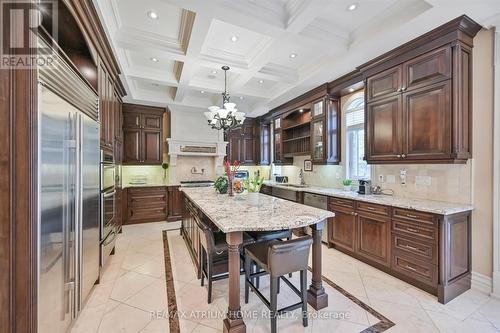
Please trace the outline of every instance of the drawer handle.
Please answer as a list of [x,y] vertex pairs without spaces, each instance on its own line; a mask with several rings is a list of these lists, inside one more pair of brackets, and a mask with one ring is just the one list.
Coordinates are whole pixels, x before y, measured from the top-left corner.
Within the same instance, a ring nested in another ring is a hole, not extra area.
[[407,217],[412,218],[418,218],[418,216],[410,214],[406,214]]
[[419,230],[413,228],[407,227],[406,230],[410,232],[417,233],[419,233]]
[[417,269],[409,265],[406,265],[406,268],[412,271],[413,271],[417,272]]
[[416,247],[409,245],[404,245],[405,248],[410,249],[416,251],[420,251],[420,249]]
[[365,207],[368,209],[374,211],[372,210],[376,210],[376,208],[370,207]]

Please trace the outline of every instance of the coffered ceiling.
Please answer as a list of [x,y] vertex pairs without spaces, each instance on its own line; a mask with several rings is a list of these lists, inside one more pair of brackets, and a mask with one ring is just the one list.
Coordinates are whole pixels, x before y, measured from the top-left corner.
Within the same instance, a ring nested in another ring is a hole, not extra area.
[[256,116],[318,85],[336,78],[352,70],[357,66],[462,14],[466,14],[481,24],[488,25],[500,16],[500,1],[494,0],[225,0],[94,0],[122,70],[122,78],[128,94],[125,101],[164,105],[180,105],[204,108],[213,104],[221,104],[221,93],[224,89],[223,64],[232,67],[228,74],[228,88],[232,101],[237,103],[239,109],[251,115]]

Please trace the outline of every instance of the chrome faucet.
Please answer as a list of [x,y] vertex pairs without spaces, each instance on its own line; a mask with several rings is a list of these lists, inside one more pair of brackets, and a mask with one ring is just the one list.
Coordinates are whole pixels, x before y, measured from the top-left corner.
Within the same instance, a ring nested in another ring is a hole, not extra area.
[[304,174],[302,169],[300,169],[299,174],[300,185],[305,185]]

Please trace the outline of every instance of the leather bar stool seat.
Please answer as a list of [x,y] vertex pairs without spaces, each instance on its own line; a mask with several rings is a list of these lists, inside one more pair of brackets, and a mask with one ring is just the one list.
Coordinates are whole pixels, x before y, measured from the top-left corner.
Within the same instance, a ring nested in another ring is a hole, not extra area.
[[[302,308],[303,327],[308,327],[307,308],[307,274],[309,254],[311,246],[313,241],[311,235],[293,239],[294,240],[261,242],[249,245],[245,247],[245,303],[248,303],[250,287],[271,311],[271,332],[276,333],[277,329],[277,315],[299,308]],[[277,309],[277,295],[279,291],[279,282],[281,278],[300,298],[300,302],[281,309]],[[268,274],[270,275],[270,300],[267,300],[253,283],[253,278]],[[284,276],[293,272],[300,272],[300,291]],[[250,273],[252,262],[261,268],[262,272]]]
[[[246,232],[253,238],[255,242],[263,242],[268,241],[285,239],[289,240],[292,239],[292,230],[278,230],[276,231],[252,231]],[[256,279],[256,285],[258,289],[260,286],[260,279],[258,276]],[[258,271],[258,267],[252,267],[252,269]],[[289,274],[289,277],[292,277],[292,274]]]
[[[201,278],[201,286],[204,286],[204,279],[207,278],[207,302],[210,304],[212,300],[212,289],[213,281],[224,279],[228,277],[227,269],[228,265],[228,245],[226,241],[226,234],[217,230],[213,230],[209,224],[202,220],[195,218],[195,221],[198,227],[202,232],[200,235],[200,244],[198,266],[199,278]],[[243,241],[242,246],[246,246],[250,244],[254,243],[254,239],[246,233],[243,233]]]

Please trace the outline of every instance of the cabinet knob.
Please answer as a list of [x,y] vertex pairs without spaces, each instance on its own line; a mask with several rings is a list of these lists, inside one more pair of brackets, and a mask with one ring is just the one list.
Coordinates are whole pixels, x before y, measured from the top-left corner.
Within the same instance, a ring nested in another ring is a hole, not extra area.
[[406,158],[406,154],[402,154],[401,156],[402,158]]
[[402,88],[398,88],[397,91],[398,92],[402,92],[403,91]]
[[397,154],[397,156],[396,154],[397,158],[401,158],[401,154]]
[[403,87],[402,86],[401,91],[406,91],[407,89],[407,87]]

